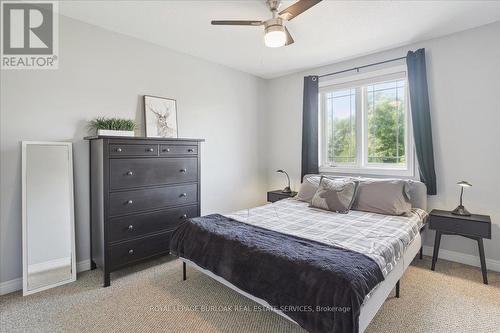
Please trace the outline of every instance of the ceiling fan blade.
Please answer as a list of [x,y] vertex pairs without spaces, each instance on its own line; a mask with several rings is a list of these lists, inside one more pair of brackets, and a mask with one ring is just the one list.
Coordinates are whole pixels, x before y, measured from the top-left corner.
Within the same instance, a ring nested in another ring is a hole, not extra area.
[[300,0],[288,7],[279,13],[279,16],[286,20],[290,21],[291,20],[302,13],[309,9],[320,2],[322,1],[320,0]]
[[212,20],[211,23],[213,25],[237,25],[242,26],[240,25],[247,26],[259,26],[263,24],[263,21],[249,20]]
[[286,37],[286,41],[285,46],[287,46],[294,43],[294,39],[292,37],[288,29],[285,26]]

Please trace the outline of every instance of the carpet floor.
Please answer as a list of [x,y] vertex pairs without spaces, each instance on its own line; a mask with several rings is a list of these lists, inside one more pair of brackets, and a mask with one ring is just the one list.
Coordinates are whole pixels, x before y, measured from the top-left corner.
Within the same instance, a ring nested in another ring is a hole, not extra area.
[[[214,332],[298,332],[305,333],[301,328],[274,313],[260,309],[257,304],[208,277],[188,267],[188,281],[181,281],[181,261],[172,259],[162,258],[111,274],[111,288],[101,288],[102,276],[99,270],[80,273],[77,282],[25,297],[19,291],[0,297],[0,332]],[[435,273],[430,270],[430,258],[424,257],[423,261],[416,259],[407,271],[401,281],[401,298],[395,298],[393,292],[367,329],[367,333],[417,332],[422,333],[450,332],[500,332],[500,273],[489,272],[490,285],[482,285],[480,269],[439,259]]]

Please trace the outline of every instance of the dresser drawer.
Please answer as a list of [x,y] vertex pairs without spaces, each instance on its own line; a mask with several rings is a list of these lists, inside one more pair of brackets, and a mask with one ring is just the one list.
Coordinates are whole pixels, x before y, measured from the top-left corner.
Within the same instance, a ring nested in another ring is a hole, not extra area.
[[158,156],[158,144],[109,144],[109,156],[113,157],[124,156]]
[[182,145],[175,145],[162,144],[160,147],[159,151],[160,155],[166,155],[164,156],[173,155],[197,155],[198,153],[198,147],[196,146]]
[[194,206],[179,207],[158,212],[149,213],[145,213],[137,215],[131,215],[110,219],[108,223],[109,239],[107,239],[111,242],[130,239],[151,233],[165,231],[171,231],[176,228],[183,219],[193,217],[197,217],[198,213],[198,205],[192,205]]
[[125,242],[110,246],[110,265],[112,270],[130,263],[136,261],[157,255],[169,253],[169,248],[170,238],[173,233],[170,232],[139,239]]
[[443,232],[457,233],[487,238],[491,237],[491,232],[490,227],[491,225],[487,223],[477,222],[455,218],[451,218],[439,216],[435,216],[431,215],[429,225],[430,229],[435,229],[439,230]]
[[179,205],[184,205],[197,203],[197,184],[191,184],[187,185],[180,185],[164,187],[144,189],[118,192],[109,193],[109,211],[110,216],[114,216],[154,209],[168,208]]
[[158,158],[154,159],[148,158],[110,159],[110,186],[111,190],[121,189],[146,186],[188,182],[196,181],[198,177],[198,163],[197,158]]

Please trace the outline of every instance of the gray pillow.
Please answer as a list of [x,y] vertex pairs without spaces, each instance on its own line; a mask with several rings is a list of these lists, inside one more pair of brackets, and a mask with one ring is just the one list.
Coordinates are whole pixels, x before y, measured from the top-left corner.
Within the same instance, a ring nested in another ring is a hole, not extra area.
[[403,215],[409,213],[411,210],[411,206],[409,194],[409,186],[406,180],[386,179],[375,180],[374,178],[370,180],[360,180],[357,191],[356,198],[352,207],[353,210],[357,210],[389,215]]
[[348,213],[352,205],[356,193],[357,183],[347,178],[339,179],[331,179],[323,177],[322,176],[318,189],[314,195],[311,202],[311,206],[314,207],[336,212],[341,213]]
[[296,197],[298,200],[310,203],[319,186],[320,181],[322,176],[318,175],[306,175],[303,180],[298,193]]

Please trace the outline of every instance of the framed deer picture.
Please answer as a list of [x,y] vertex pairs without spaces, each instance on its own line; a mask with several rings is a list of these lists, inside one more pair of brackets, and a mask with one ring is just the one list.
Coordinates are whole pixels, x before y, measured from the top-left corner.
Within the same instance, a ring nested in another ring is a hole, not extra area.
[[177,128],[177,118],[176,101],[172,99],[146,95],[144,97],[145,125],[146,137],[155,137],[176,138],[178,137]]

